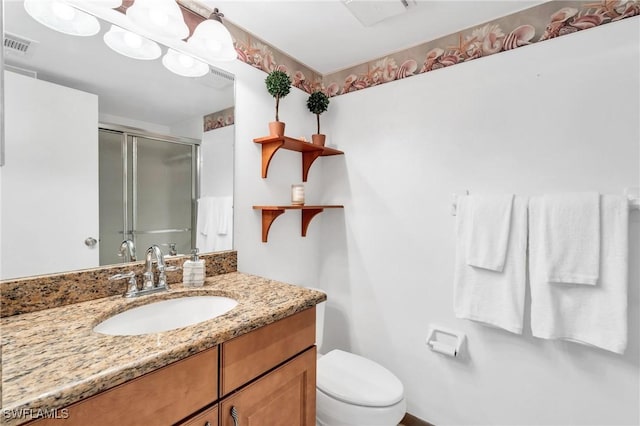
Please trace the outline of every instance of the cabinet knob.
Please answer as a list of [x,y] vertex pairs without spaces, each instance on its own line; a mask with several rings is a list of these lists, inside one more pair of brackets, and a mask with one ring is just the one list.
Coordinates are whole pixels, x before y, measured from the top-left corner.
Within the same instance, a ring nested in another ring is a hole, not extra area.
[[232,406],[231,409],[231,417],[232,417],[234,422],[234,426],[239,426],[238,414],[236,409],[235,406]]
[[211,423],[208,421],[206,421],[204,426],[211,426]]

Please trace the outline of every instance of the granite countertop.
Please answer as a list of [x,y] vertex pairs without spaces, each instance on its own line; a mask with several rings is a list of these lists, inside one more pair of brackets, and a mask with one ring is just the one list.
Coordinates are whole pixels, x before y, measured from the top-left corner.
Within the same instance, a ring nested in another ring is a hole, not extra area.
[[[28,419],[10,419],[8,413],[50,410],[63,407],[238,336],[306,309],[326,299],[325,293],[242,273],[234,272],[207,278],[204,287],[193,289],[174,284],[171,291],[132,299],[115,296],[4,318],[0,322],[2,333],[2,414],[0,421],[4,424],[17,424]],[[238,300],[238,306],[222,316],[180,329],[140,336],[109,336],[92,332],[93,327],[109,316],[139,305],[187,295],[214,295],[227,296]]]

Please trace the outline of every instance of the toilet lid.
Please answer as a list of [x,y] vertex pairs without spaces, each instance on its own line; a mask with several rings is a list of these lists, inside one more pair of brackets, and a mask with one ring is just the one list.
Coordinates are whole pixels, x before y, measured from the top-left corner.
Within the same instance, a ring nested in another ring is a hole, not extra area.
[[333,350],[319,359],[317,363],[317,388],[334,398],[350,404],[371,407],[384,407],[393,405],[401,401],[404,396],[403,386],[399,379],[382,366],[366,358],[339,350]]

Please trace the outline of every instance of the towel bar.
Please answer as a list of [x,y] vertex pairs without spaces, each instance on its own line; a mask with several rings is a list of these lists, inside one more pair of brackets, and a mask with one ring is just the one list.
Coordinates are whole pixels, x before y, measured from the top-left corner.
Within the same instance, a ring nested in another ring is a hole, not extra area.
[[451,215],[456,216],[457,210],[457,200],[459,196],[465,195],[469,195],[469,191],[465,189],[466,190],[459,190],[453,193],[452,196],[451,211]]
[[[629,204],[629,209],[632,211],[640,211],[640,188],[636,187],[630,188],[625,188],[624,193],[628,200]],[[452,216],[456,216],[457,212],[457,198],[462,195],[469,195],[469,190],[460,190],[462,191],[457,191],[452,194],[451,213]]]

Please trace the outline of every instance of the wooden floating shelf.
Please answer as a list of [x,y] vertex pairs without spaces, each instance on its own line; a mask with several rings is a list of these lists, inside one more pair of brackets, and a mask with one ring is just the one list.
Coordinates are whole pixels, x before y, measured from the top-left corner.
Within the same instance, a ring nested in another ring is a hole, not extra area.
[[302,174],[303,182],[307,181],[308,172],[312,164],[317,158],[322,156],[343,155],[345,152],[332,148],[315,145],[309,142],[285,136],[281,137],[273,136],[269,136],[254,139],[254,142],[262,145],[262,178],[266,178],[270,162],[274,155],[280,148],[302,153]]
[[262,211],[262,242],[267,242],[268,233],[273,221],[287,210],[302,210],[301,235],[305,237],[310,223],[313,218],[327,208],[344,208],[344,205],[284,205],[282,206],[253,206],[253,209],[260,210]]

